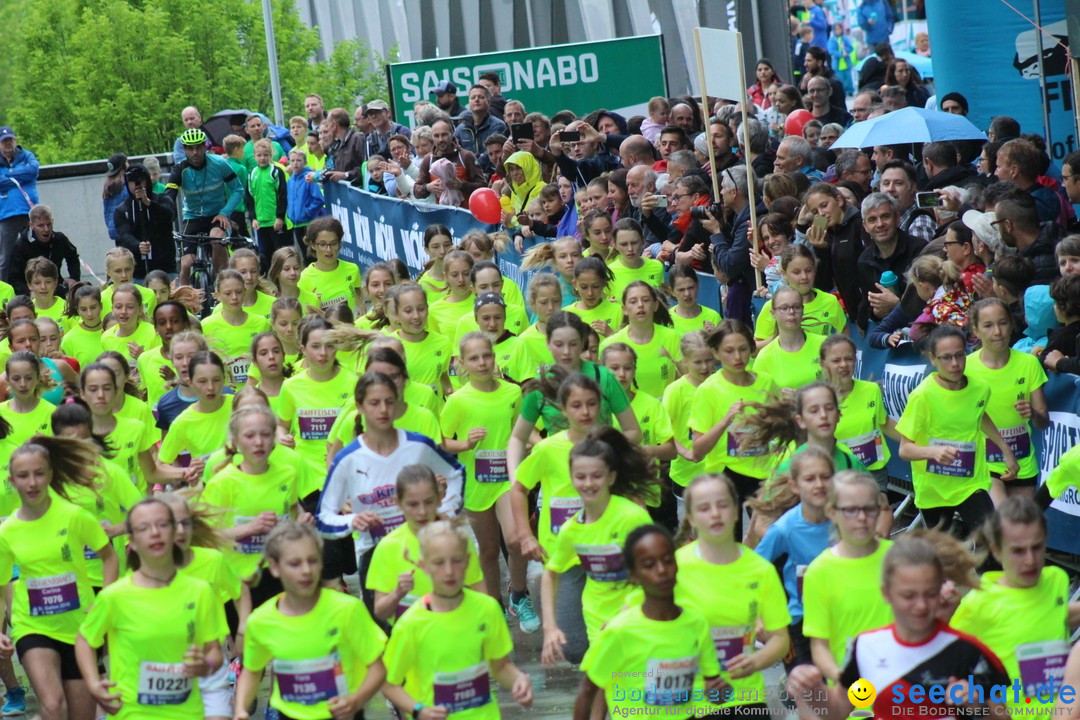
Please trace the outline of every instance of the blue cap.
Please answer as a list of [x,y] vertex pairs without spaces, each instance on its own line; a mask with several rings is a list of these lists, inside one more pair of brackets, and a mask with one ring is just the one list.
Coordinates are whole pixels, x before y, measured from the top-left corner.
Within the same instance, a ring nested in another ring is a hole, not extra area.
[[0,129],[0,141],[15,137],[14,130],[9,126],[2,126]]

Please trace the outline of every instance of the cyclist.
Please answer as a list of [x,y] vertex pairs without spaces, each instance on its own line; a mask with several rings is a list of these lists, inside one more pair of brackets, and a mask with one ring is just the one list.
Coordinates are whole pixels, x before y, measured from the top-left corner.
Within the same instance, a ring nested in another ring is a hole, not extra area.
[[[189,128],[180,137],[186,159],[173,167],[166,188],[166,195],[175,203],[178,189],[183,191],[183,235],[208,235],[215,238],[224,238],[231,227],[229,217],[243,197],[243,188],[239,179],[226,159],[206,152],[206,132],[197,128]],[[185,240],[181,260],[180,282],[186,285],[189,281],[190,267],[195,258],[196,245]],[[228,257],[223,246],[215,242],[212,247],[215,270],[223,268]]]

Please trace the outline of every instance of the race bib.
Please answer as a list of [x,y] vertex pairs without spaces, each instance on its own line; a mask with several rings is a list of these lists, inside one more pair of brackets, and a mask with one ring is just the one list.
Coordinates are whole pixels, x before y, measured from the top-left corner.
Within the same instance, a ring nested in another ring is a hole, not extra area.
[[750,639],[749,630],[746,626],[719,626],[710,628],[710,632],[721,668],[726,670],[725,663],[730,660],[747,651]]
[[313,705],[349,693],[339,654],[335,652],[323,658],[304,660],[288,660],[274,659],[273,668],[282,700],[303,705]]
[[297,409],[297,420],[300,432],[300,438],[307,440],[328,440],[331,428],[339,413],[341,408],[332,408],[312,409]]
[[548,504],[549,508],[551,530],[553,535],[557,535],[564,524],[579,511],[583,508],[583,501],[580,497],[566,498],[562,498],[556,497],[551,499]]
[[1069,646],[1064,639],[1043,642],[1023,644],[1016,647],[1016,655],[1019,666],[1024,696],[1029,697],[1040,697],[1051,701],[1055,690],[1061,687],[1065,669],[1065,665],[1069,652]]
[[347,298],[343,295],[339,296],[326,299],[322,299],[320,295],[320,307],[324,310],[330,309],[340,304],[347,302]]
[[969,478],[974,476],[976,461],[976,451],[977,443],[973,441],[967,442],[962,442],[931,438],[928,446],[935,447],[952,447],[957,449],[957,456],[950,465],[943,465],[931,460],[926,461],[926,472],[951,477]]
[[80,603],[75,572],[41,578],[26,578],[26,583],[31,616],[45,616],[68,612],[80,608]]
[[506,450],[476,450],[475,455],[475,473],[476,481],[480,483],[495,483],[508,481],[508,474],[506,454]]
[[247,382],[250,366],[250,360],[243,358],[235,358],[229,362],[229,368],[235,385],[241,385]]
[[606,545],[574,545],[582,565],[589,578],[596,582],[614,582],[624,580],[628,577],[625,569],[622,548],[616,544]]
[[457,672],[436,672],[434,678],[434,705],[444,706],[450,714],[484,706],[491,701],[490,680],[487,663],[483,662]]
[[[251,554],[262,555],[270,531],[237,539],[235,545],[236,552],[243,554]],[[234,527],[238,527],[246,524],[254,520],[256,516],[236,516],[234,520]],[[288,520],[287,516],[278,515],[278,521],[283,522]]]
[[371,537],[376,542],[404,523],[404,516],[400,509],[396,506],[391,506],[387,507],[381,507],[373,510],[379,517],[381,521],[378,525],[372,526],[369,530]]
[[646,705],[661,706],[681,705],[689,702],[693,691],[694,681],[698,671],[698,657],[693,657],[666,660],[650,659],[647,664],[645,701]]
[[863,465],[867,467],[885,460],[883,439],[879,430],[875,429],[870,432],[856,437],[843,440],[842,443],[847,446]]
[[727,430],[727,455],[732,458],[743,457],[755,457],[765,454],[765,448],[743,448],[742,445],[747,432],[733,429]]
[[[1029,457],[1031,453],[1031,440],[1028,425],[1024,425],[1007,428],[998,428],[1007,446],[1012,452],[1017,461]],[[1001,463],[1005,462],[1002,450],[993,442],[987,439],[986,444],[986,462]]]
[[184,675],[184,663],[165,663],[141,661],[139,669],[139,680],[137,698],[138,704],[153,706],[182,704],[188,699],[192,688],[192,679]]

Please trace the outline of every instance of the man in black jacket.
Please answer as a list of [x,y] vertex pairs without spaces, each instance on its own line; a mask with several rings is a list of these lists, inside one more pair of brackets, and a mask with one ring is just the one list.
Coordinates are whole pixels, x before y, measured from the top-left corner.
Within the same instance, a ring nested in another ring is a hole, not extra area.
[[175,207],[165,196],[152,193],[152,183],[148,172],[142,165],[133,165],[127,172],[125,178],[127,183],[130,200],[115,210],[114,219],[117,235],[116,245],[130,250],[135,258],[134,279],[141,280],[151,270],[159,269],[170,274],[176,274],[176,248],[172,236]]
[[[898,304],[904,293],[906,272],[925,247],[925,241],[914,237],[899,229],[899,213],[896,201],[893,197],[884,193],[876,192],[866,196],[861,206],[862,222],[869,239],[857,261],[858,289],[861,300],[855,316],[858,326],[865,331],[870,321],[879,322]],[[897,277],[897,284],[890,289],[881,285],[881,275],[886,272],[891,272]]]
[[29,211],[29,225],[18,235],[9,261],[7,282],[13,287],[16,294],[29,295],[29,290],[25,275],[25,269],[28,262],[36,257],[48,257],[60,271],[63,263],[67,263],[68,279],[57,287],[56,294],[62,297],[66,294],[67,288],[78,282],[81,276],[79,255],[77,250],[68,238],[62,233],[54,231],[52,213],[49,207],[38,204]]

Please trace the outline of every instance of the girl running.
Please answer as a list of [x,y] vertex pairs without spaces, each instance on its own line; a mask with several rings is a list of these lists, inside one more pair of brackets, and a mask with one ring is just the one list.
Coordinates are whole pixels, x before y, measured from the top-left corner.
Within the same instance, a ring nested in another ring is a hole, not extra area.
[[61,350],[67,355],[76,359],[82,367],[92,362],[102,350],[101,339],[103,330],[101,296],[98,288],[85,283],[75,285],[69,293],[66,314],[65,330],[61,342]]
[[461,318],[469,314],[475,299],[470,281],[470,275],[474,265],[472,256],[461,250],[452,250],[445,256],[444,263],[446,279],[449,289],[448,293],[431,304],[430,309],[430,321],[436,331],[450,338],[455,336],[458,324]]
[[679,348],[683,358],[682,366],[683,374],[667,387],[662,398],[662,403],[673,429],[677,456],[672,460],[669,471],[673,493],[676,499],[677,522],[681,524],[685,514],[684,489],[693,477],[700,473],[700,463],[693,461],[692,436],[689,424],[693,401],[697,390],[713,372],[715,365],[713,355],[707,344],[705,332],[695,331],[682,335]]
[[5,373],[10,399],[0,403],[0,417],[11,426],[13,432],[5,439],[16,446],[20,445],[34,434],[50,434],[49,418],[55,406],[42,400],[41,395],[45,390],[43,376],[45,369],[43,364],[36,355],[28,350],[18,350],[9,357],[5,365]]
[[118,323],[103,332],[101,343],[103,350],[119,352],[123,356],[132,370],[136,368],[136,359],[145,351],[158,346],[161,342],[143,307],[137,286],[127,283],[115,287],[112,297],[112,305],[111,314]]
[[[507,330],[516,336],[520,334],[529,324],[525,311],[523,299],[521,305],[511,304],[504,291],[507,286],[504,278],[495,263],[488,260],[482,260],[474,264],[469,275],[474,298],[487,294],[494,294],[503,300],[506,305],[505,322]],[[456,344],[468,332],[478,329],[478,322],[475,316],[475,305],[474,312],[461,317],[457,324],[453,336]]]
[[[225,269],[218,274],[215,281],[215,295],[222,309],[218,314],[213,313],[202,321],[202,329],[212,349],[223,358],[231,378],[230,384],[235,388],[246,383],[251,360],[249,354],[252,339],[256,334],[270,330],[270,326],[266,316],[246,311],[243,305],[246,281],[238,271]],[[252,259],[257,266],[257,257]]]
[[137,360],[137,364],[140,384],[146,389],[146,401],[152,408],[167,391],[168,380],[176,376],[176,368],[166,356],[173,338],[179,333],[191,330],[192,322],[186,307],[182,303],[172,300],[165,300],[156,305],[152,318],[155,329],[161,341],[160,345],[141,354]]
[[225,393],[226,373],[224,364],[219,356],[211,352],[198,352],[188,362],[188,375],[197,400],[179,415],[169,428],[162,441],[159,453],[159,462],[189,469],[184,477],[191,482],[201,476],[206,457],[225,444],[231,408]]
[[633,348],[638,357],[640,366],[636,375],[638,388],[656,398],[661,396],[668,385],[678,377],[678,364],[681,360],[678,334],[671,328],[671,316],[655,288],[642,280],[633,280],[622,293],[621,297],[625,327],[602,341],[600,347],[601,351],[612,343],[624,343]]
[[[72,366],[65,362],[44,356],[41,338],[41,332],[35,321],[27,319],[13,320],[8,329],[8,342],[12,352],[29,351],[36,355],[43,367],[43,374],[41,398],[54,407],[61,402],[65,393],[64,384],[74,388],[78,383],[78,377]],[[6,382],[6,375],[1,379]]]
[[803,327],[804,306],[801,294],[794,287],[784,286],[776,291],[771,300],[771,307],[778,336],[759,350],[754,365],[755,369],[771,376],[786,393],[790,393],[818,379],[820,374],[820,348],[826,336],[807,333]]
[[[237,272],[241,275],[244,285],[242,308],[250,314],[264,319],[268,317],[271,307],[275,300],[273,293],[274,287],[268,280],[263,280],[260,276],[259,258],[255,251],[248,248],[241,248],[233,251],[229,259],[228,268]],[[224,311],[223,303],[219,303],[212,311],[212,315]]]
[[[803,327],[809,333],[823,335],[846,331],[847,321],[840,303],[835,296],[815,287],[817,260],[812,247],[802,244],[794,244],[787,247],[781,255],[780,268],[784,282],[798,291],[803,297]],[[758,314],[754,334],[760,349],[776,335],[775,317],[771,310],[771,299]]]
[[[198,353],[208,351],[206,340],[200,332],[184,331],[174,336],[166,351],[167,360],[176,368],[175,386],[167,390],[154,406],[152,424],[156,425],[158,439],[167,432],[178,416],[198,399],[188,372],[191,359]],[[132,397],[124,393],[118,397],[117,402],[123,402],[124,411],[128,413],[133,409],[146,406],[138,398]],[[115,370],[124,363],[109,363],[106,357],[103,361]]]
[[610,299],[610,285],[614,277],[609,267],[599,256],[589,256],[575,263],[573,285],[578,301],[565,306],[563,310],[575,314],[590,327],[603,337],[611,336],[622,325],[622,309],[619,304]]
[[698,304],[700,282],[697,273],[690,264],[674,263],[668,272],[668,280],[677,303],[670,311],[673,326],[679,337],[684,337],[687,333],[704,330],[712,330],[719,325],[722,318],[717,311]]
[[300,348],[298,331],[304,313],[299,301],[294,298],[280,298],[272,305],[270,314],[271,328],[281,341],[284,351],[284,362],[296,367],[299,361]]
[[338,258],[344,235],[344,230],[340,222],[331,216],[325,216],[314,220],[308,224],[304,239],[308,252],[316,258],[314,262],[303,269],[297,286],[301,294],[301,302],[307,302],[306,298],[312,298],[319,309],[326,310],[340,303],[346,303],[354,313],[358,305],[362,307],[361,271],[357,265]]
[[586,247],[582,254],[586,257],[595,257],[606,264],[610,259],[614,249],[613,242],[613,224],[610,214],[600,207],[587,212],[580,221],[583,240]]
[[428,331],[429,303],[425,291],[419,284],[403,283],[392,287],[387,297],[387,305],[390,316],[399,327],[398,334],[405,346],[405,357],[411,376],[416,382],[426,385],[441,396],[452,392],[448,374],[452,353],[450,341],[444,334]]
[[507,367],[508,375],[514,382],[522,383],[536,376],[542,366],[552,364],[554,359],[547,345],[546,325],[552,315],[561,308],[561,300],[559,282],[553,274],[536,274],[527,286],[528,302],[536,321],[521,332]]
[[146,316],[152,312],[156,304],[156,298],[152,290],[143,286],[133,284],[135,264],[134,257],[130,250],[120,247],[116,247],[106,252],[105,259],[106,281],[102,289],[102,317],[113,312],[115,292],[123,285],[131,285],[138,294],[138,304],[142,305]]
[[[761,672],[783,658],[789,649],[788,625],[791,621],[781,581],[774,566],[735,539],[736,520],[741,511],[734,484],[725,475],[705,474],[695,478],[685,489],[686,516],[681,525],[680,537],[695,539],[677,551],[674,556],[679,568],[678,582],[675,586],[675,601],[682,607],[698,614],[707,621],[710,637],[707,646],[712,648],[722,671],[722,679],[730,688],[722,703],[730,710],[738,710],[747,715],[766,706],[766,687]],[[755,643],[755,638],[763,642],[759,649]]]
[[[558,282],[561,293],[560,308],[574,303],[577,299],[573,286],[573,270],[577,262],[582,259],[581,245],[575,237],[565,236],[548,243],[538,243],[525,252],[521,264],[522,271],[537,270],[550,266]],[[530,287],[537,278],[543,275],[537,274],[530,283]]]
[[[133,572],[101,591],[80,627],[76,648],[77,661],[93,699],[109,714],[121,718],[204,718],[204,709],[198,685],[192,679],[208,677],[224,665],[220,640],[227,633],[224,615],[211,585],[186,572],[178,572],[184,553],[176,544],[177,523],[168,504],[152,497],[139,502],[128,514],[127,527],[129,536],[128,563]],[[110,660],[107,680],[99,674],[96,650],[101,648],[108,642]],[[151,617],[168,618],[168,622],[146,622]]]
[[294,299],[300,298],[301,294],[298,284],[303,268],[303,261],[298,251],[292,247],[282,247],[274,252],[267,276],[276,289],[276,298],[281,299],[289,298]]
[[618,615],[603,629],[583,660],[581,669],[585,673],[574,707],[574,720],[585,720],[590,717],[598,693],[602,691],[610,717],[654,714],[660,705],[674,710],[683,705],[688,715],[693,714],[692,708],[704,712],[711,699],[714,706],[726,690],[709,625],[705,618],[677,598],[683,571],[671,535],[665,528],[651,524],[636,528],[628,534],[622,554],[629,581],[642,589],[643,602]]
[[[504,233],[485,233],[474,229],[463,236],[459,248],[473,256],[474,260],[477,264],[486,261],[490,261],[498,267],[497,253],[505,251],[509,240]],[[503,275],[502,292],[508,306],[513,306],[525,310],[525,299],[519,286],[514,280]]]
[[309,524],[287,523],[276,528],[267,539],[265,554],[269,571],[285,590],[253,611],[247,622],[243,670],[237,680],[234,720],[246,720],[259,688],[263,671],[270,666],[273,671],[273,689],[269,704],[283,717],[361,719],[364,707],[378,691],[387,675],[381,655],[387,638],[358,599],[348,594],[324,589],[319,582],[323,567],[321,540]]
[[[110,449],[108,456],[123,468],[130,481],[144,493],[148,485],[158,480],[158,472],[152,450],[154,446],[153,438],[134,420],[117,416],[114,411],[117,395],[119,391],[116,375],[107,364],[94,362],[85,367],[80,377],[80,395],[92,414],[92,433],[102,438]],[[173,473],[172,479],[181,479],[182,473]]]
[[[390,266],[385,263],[376,263],[368,268],[364,276],[363,289],[366,305],[359,306],[357,312],[358,318],[355,323],[356,327],[363,329],[381,330],[390,324],[385,309],[385,300],[387,291],[396,283],[393,271]],[[359,312],[366,307],[366,312]]]
[[658,289],[664,282],[664,265],[657,260],[642,257],[645,243],[641,225],[633,218],[622,218],[616,223],[613,233],[613,244],[616,254],[610,264],[614,279],[611,285],[611,295],[616,298],[623,298],[626,287],[636,282],[643,282],[654,289]]
[[400,712],[424,720],[447,718],[468,710],[485,708],[469,715],[496,720],[500,717],[495,696],[491,693],[491,677],[511,692],[512,698],[523,707],[530,707],[533,698],[531,679],[509,660],[513,645],[501,608],[494,599],[464,587],[470,539],[452,523],[441,521],[428,524],[420,531],[421,567],[432,577],[432,592],[414,604],[397,622],[386,649],[386,684],[383,691]]
[[430,226],[425,230],[423,238],[423,247],[429,258],[417,280],[417,282],[425,292],[429,306],[444,297],[450,291],[445,272],[444,263],[445,256],[454,249],[454,243],[451,231],[445,225],[435,224]]
[[[601,359],[605,367],[614,374],[630,400],[630,406],[638,420],[642,435],[641,450],[658,462],[669,461],[676,457],[676,451],[670,419],[659,399],[645,392],[636,390],[637,384],[636,378],[638,363],[638,356],[634,349],[625,343],[612,343],[607,345],[601,354]],[[658,505],[658,498],[650,498],[649,506]]]

